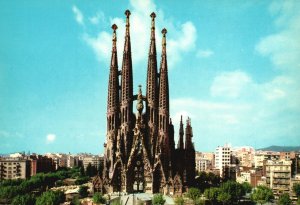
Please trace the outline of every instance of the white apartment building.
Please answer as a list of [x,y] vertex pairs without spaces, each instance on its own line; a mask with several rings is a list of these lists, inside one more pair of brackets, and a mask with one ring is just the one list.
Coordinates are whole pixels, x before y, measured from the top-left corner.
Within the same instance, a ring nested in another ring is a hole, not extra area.
[[231,165],[231,159],[232,153],[231,146],[226,144],[223,146],[219,146],[216,148],[215,155],[215,168],[220,170],[220,176],[223,176],[223,171],[226,166],[228,166],[227,167]]

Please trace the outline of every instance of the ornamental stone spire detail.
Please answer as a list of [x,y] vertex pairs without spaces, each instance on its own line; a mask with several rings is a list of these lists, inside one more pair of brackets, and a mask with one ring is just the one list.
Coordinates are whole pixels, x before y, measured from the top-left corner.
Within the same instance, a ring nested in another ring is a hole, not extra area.
[[157,123],[158,125],[158,81],[157,66],[157,62],[155,32],[155,19],[156,15],[153,11],[150,16],[151,18],[151,33],[149,53],[148,58],[147,81],[146,98],[147,96],[146,103],[146,112],[148,119],[148,139],[149,151],[151,154],[151,156],[154,156],[155,151],[155,147],[158,130]]
[[125,156],[128,157],[128,156],[132,142],[132,130],[134,126],[133,117],[134,119],[133,110],[133,88],[132,65],[131,51],[130,32],[130,24],[129,19],[131,12],[128,10],[125,11],[126,19],[126,26],[125,39],[123,55],[122,73],[121,82],[121,133],[125,147]]

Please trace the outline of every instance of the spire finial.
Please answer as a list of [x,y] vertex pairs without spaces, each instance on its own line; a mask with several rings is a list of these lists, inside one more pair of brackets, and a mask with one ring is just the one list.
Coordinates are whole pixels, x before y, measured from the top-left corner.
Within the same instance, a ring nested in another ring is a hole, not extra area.
[[165,56],[166,52],[166,37],[167,29],[165,28],[163,29],[161,30],[163,31],[161,31],[163,35],[162,42],[162,54],[164,54]]
[[182,116],[181,114],[181,118],[180,122],[182,123]]
[[162,29],[163,38],[164,36],[165,38],[167,31],[167,29],[166,28]]
[[114,32],[116,31],[118,27],[117,26],[116,24],[113,24],[111,28],[112,28]]
[[127,9],[125,12],[126,17],[127,17],[128,19],[131,14],[130,10]]
[[150,16],[152,18],[151,29],[154,30],[155,28],[155,19],[156,15],[153,11]]
[[129,22],[129,18],[131,14],[132,13],[128,10],[125,11],[126,19],[126,28],[127,30],[130,25]]
[[151,18],[152,16],[152,20],[154,20],[156,16],[155,12],[152,12],[150,16]]
[[126,19],[126,36],[129,36],[129,28],[130,24],[129,21],[129,17],[131,14],[132,13],[128,10],[125,11]]
[[116,24],[113,24],[111,28],[113,29],[113,40],[112,38],[113,44],[113,51],[117,50],[116,49],[116,40],[117,42],[116,32],[117,28],[118,28]]

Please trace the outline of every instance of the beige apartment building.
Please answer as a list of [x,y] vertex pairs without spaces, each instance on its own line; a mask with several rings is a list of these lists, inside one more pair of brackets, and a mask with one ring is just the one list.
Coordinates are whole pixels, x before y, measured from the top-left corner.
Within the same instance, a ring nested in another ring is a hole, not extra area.
[[268,160],[266,163],[266,184],[272,189],[275,196],[279,196],[283,193],[289,193],[290,189],[291,179],[291,166],[292,162],[290,161],[283,160],[279,161]]
[[19,158],[4,158],[0,159],[0,178],[1,180],[6,179],[16,179],[20,178],[21,179],[25,179],[29,177],[30,175],[30,160],[23,159]]

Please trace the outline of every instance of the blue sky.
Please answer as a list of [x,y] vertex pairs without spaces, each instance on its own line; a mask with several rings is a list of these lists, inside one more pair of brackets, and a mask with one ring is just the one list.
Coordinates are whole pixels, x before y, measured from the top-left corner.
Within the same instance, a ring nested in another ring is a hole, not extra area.
[[111,48],[111,24],[117,23],[119,66],[121,68],[121,57],[124,38],[124,12],[127,8],[131,10],[131,28],[134,86],[136,92],[138,84],[142,84],[145,91],[147,58],[150,36],[150,13],[154,10],[157,14],[156,23],[158,58],[160,62],[161,29],[167,27],[167,47],[169,71],[171,116],[175,129],[175,140],[177,144],[178,128],[180,115],[191,116],[196,149],[200,151],[213,151],[216,146],[230,143],[234,146],[248,145],[257,148],[273,145],[300,145],[300,37],[300,2],[296,0],[280,1],[240,1],[236,0],[212,1],[197,0],[186,2],[169,0],[161,1],[146,0],[114,1],[62,1],[58,0],[46,1],[31,0],[27,1],[0,1],[0,153],[8,153],[17,151],[46,152],[83,152],[102,153],[106,134],[106,107],[108,76]]

